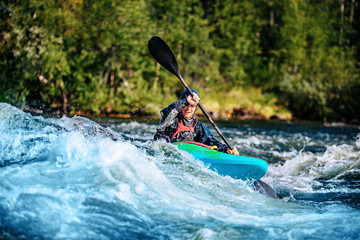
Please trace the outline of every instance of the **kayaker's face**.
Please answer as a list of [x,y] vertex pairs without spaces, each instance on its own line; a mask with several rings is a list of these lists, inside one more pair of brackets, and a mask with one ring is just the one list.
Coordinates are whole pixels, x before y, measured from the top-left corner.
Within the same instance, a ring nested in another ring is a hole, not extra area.
[[184,108],[182,110],[182,114],[185,119],[191,119],[194,114],[196,110],[197,105],[189,105],[191,104],[188,105]]

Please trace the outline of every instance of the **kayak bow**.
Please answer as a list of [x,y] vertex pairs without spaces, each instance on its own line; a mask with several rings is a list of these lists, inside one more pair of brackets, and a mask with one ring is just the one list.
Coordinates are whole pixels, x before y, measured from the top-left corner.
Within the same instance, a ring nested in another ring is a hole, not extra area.
[[193,156],[197,160],[203,161],[208,168],[217,172],[223,176],[229,176],[236,179],[247,180],[258,180],[266,174],[268,167],[268,165],[266,161],[256,158],[243,156],[239,156],[228,154],[210,149],[205,146],[202,146],[197,143],[185,142],[174,142],[173,144],[177,146],[180,150],[184,150]]

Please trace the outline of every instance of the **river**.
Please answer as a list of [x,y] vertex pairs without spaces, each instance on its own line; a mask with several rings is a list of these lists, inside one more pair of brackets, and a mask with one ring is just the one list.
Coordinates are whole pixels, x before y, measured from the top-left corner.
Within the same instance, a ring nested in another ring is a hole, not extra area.
[[40,116],[33,116],[7,104],[0,103],[0,239],[7,239],[360,239],[360,126],[327,125],[316,123],[276,122],[272,121],[227,122],[219,123],[219,127],[230,143],[238,148],[240,154],[265,159],[269,164],[269,170],[262,180],[270,185],[279,195],[281,199],[272,199],[253,190],[250,183],[222,176],[206,168],[203,163],[194,159],[188,154],[167,143],[151,141],[157,126],[157,121],[142,119],[123,120],[99,118],[91,120],[81,117],[44,118]]

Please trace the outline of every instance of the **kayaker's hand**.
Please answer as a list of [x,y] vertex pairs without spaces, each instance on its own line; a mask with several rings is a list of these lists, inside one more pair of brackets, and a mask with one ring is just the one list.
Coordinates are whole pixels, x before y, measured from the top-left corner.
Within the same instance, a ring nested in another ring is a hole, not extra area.
[[233,147],[233,149],[228,148],[227,151],[228,154],[239,155],[239,153],[236,147]]
[[200,97],[195,93],[194,92],[194,96],[190,95],[187,97],[187,102],[191,105],[195,106],[199,103],[200,99]]

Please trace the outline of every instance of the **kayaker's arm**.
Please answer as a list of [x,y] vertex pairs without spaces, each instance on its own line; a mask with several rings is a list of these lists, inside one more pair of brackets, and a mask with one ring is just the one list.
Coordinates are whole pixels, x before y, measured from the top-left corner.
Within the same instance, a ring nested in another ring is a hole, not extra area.
[[223,152],[236,155],[240,155],[239,154],[237,150],[234,146],[232,150],[230,149],[224,144],[219,141],[214,137],[209,129],[203,123],[199,123],[199,128],[196,136],[195,139],[196,142],[200,142],[212,147],[215,146],[217,147],[217,150]]
[[157,130],[161,131],[165,130],[166,127],[170,126],[176,117],[179,112],[188,104],[185,98],[174,102],[167,107],[160,111],[160,124]]
[[[154,137],[154,140],[164,139],[169,142],[172,140],[170,138],[172,133],[167,131],[172,131],[168,128],[172,125],[176,123],[175,119],[178,114],[188,103],[186,99],[182,99],[175,102],[174,102],[167,107],[160,111],[160,124]],[[176,128],[175,124],[174,127]]]
[[205,124],[199,122],[198,132],[197,133],[195,139],[196,142],[200,142],[209,146],[217,146],[218,150],[218,151],[225,152],[226,152],[227,148],[227,146],[219,141],[212,135],[211,131],[207,128]]

